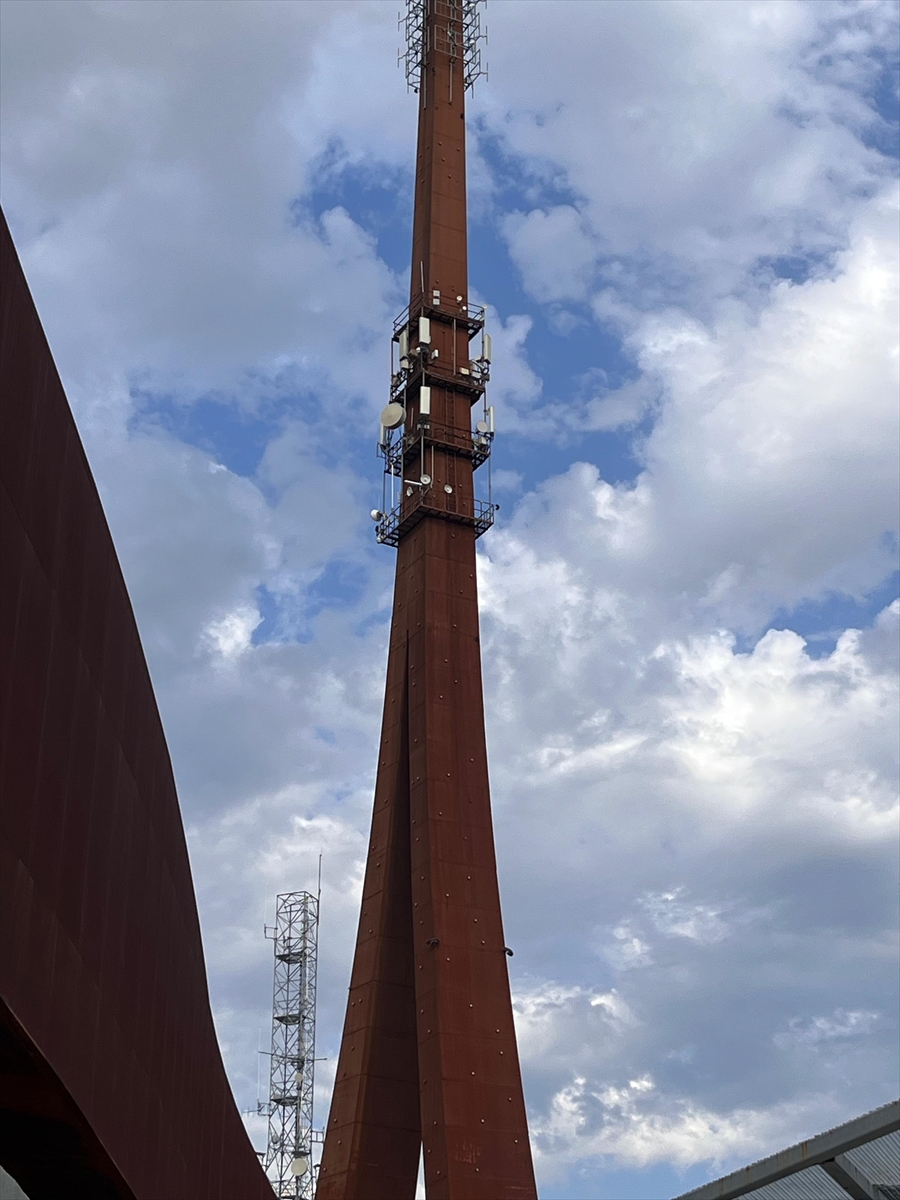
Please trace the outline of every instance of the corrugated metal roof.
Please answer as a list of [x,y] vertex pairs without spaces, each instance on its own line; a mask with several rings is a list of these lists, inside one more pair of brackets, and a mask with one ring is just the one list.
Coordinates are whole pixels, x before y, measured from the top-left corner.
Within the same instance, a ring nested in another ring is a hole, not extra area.
[[847,1200],[847,1192],[836,1183],[820,1166],[814,1165],[794,1174],[746,1193],[748,1200],[804,1200]]
[[900,1200],[900,1101],[895,1101],[870,1112],[686,1193],[676,1200],[735,1200],[746,1197],[750,1200],[849,1200]]
[[900,1130],[894,1130],[886,1135],[863,1144],[847,1152],[847,1156],[862,1173],[874,1183],[900,1187]]

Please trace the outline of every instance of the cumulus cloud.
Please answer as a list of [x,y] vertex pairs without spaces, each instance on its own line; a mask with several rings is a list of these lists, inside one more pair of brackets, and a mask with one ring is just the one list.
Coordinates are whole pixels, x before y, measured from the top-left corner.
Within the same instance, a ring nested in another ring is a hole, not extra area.
[[513,257],[522,271],[527,290],[542,302],[587,299],[589,279],[596,250],[595,243],[586,230],[581,216],[573,205],[558,205],[546,211],[534,210],[527,214],[515,213],[505,216],[502,226]]
[[209,623],[203,631],[202,637],[224,660],[228,661],[240,656],[250,648],[253,633],[263,619],[258,610],[246,605],[242,605],[220,618]]
[[833,590],[862,595],[896,566],[897,461],[890,448],[898,442],[896,312],[898,305],[898,268],[895,243],[897,193],[893,187],[863,209],[834,278],[777,285],[761,314],[733,307],[711,328],[681,313],[667,311],[641,322],[631,341],[646,377],[655,378],[663,397],[658,417],[640,450],[646,467],[633,483],[612,487],[592,465],[574,465],[567,475],[547,481],[520,509],[518,521],[529,526],[529,544],[561,546],[555,513],[564,513],[563,538],[572,538],[572,556],[609,589],[639,590],[675,612],[682,603],[706,609],[707,619],[750,628],[774,610]]
[[[772,631],[747,654],[721,635],[657,645],[642,659],[603,616],[580,607],[586,627],[560,627],[523,647],[520,621],[536,589],[521,577],[487,619],[491,744],[510,939],[522,938],[529,896],[536,887],[543,904],[527,916],[532,937],[543,946],[550,980],[569,980],[574,956],[599,992],[614,989],[634,1021],[616,1032],[585,1027],[576,983],[547,983],[547,1000],[530,1003],[522,1042],[540,1051],[525,1064],[547,1099],[534,1107],[544,1180],[557,1181],[563,1163],[608,1154],[621,1163],[736,1161],[774,1150],[788,1139],[780,1105],[790,1109],[790,1129],[827,1127],[850,1094],[861,1111],[873,1079],[886,1096],[892,1085],[880,1060],[886,1041],[879,997],[895,969],[896,676],[855,633],[845,634],[832,654],[813,659],[797,634]],[[654,1080],[653,1097],[607,1111],[602,1102],[645,1074]],[[616,669],[625,654],[639,658],[635,673]],[[865,904],[849,899],[856,888],[868,891]],[[588,970],[582,947],[594,951],[594,967]],[[897,621],[896,603],[880,619]]]
[[642,897],[639,902],[649,916],[652,923],[659,932],[670,937],[685,937],[703,944],[710,944],[720,941],[729,935],[728,923],[722,919],[722,911],[710,905],[685,902],[684,898],[686,890],[683,886],[669,892],[649,893]]
[[[55,352],[67,374],[86,374],[97,361],[112,355],[149,384],[193,395],[217,389],[250,397],[285,362],[298,364],[303,378],[339,380],[339,388],[370,395],[374,372],[360,346],[374,343],[398,302],[397,282],[374,252],[372,240],[339,206],[316,217],[301,203],[312,163],[332,139],[362,133],[335,83],[334,57],[348,28],[343,52],[386,73],[390,55],[374,56],[361,40],[395,38],[381,6],[334,0],[328,4],[217,4],[213,21],[205,4],[190,1],[173,10],[153,4],[14,3],[5,8],[6,43],[17,47],[4,64],[4,198],[40,309],[52,319]],[[367,107],[388,148],[398,122]],[[81,308],[78,336],[65,319],[51,318]],[[383,86],[373,93],[395,98],[394,111],[403,96]]]
[[[739,1110],[725,1117],[689,1103],[661,1106],[652,1077],[643,1076],[619,1086],[609,1085],[594,1091],[582,1076],[553,1096],[548,1117],[536,1130],[539,1166],[550,1160],[555,1171],[545,1176],[550,1183],[563,1164],[596,1159],[643,1168],[663,1161],[683,1168],[705,1161],[715,1165],[741,1157],[751,1160],[761,1146],[782,1146],[794,1131],[806,1128],[811,1112],[788,1104],[768,1111]],[[821,1109],[813,1119],[822,1119]]]
[[511,315],[505,320],[490,306],[486,306],[486,322],[491,331],[493,360],[491,366],[492,385],[490,399],[496,410],[498,427],[513,432],[530,429],[543,418],[536,407],[541,397],[542,383],[528,362],[525,345],[533,320],[525,314]]
[[[728,4],[711,21],[706,7],[694,4],[591,5],[545,0],[526,6],[496,2],[491,13],[493,86],[480,100],[490,127],[502,129],[505,145],[538,192],[542,185],[569,192],[575,203],[539,205],[505,223],[511,251],[536,299],[582,297],[588,285],[611,287],[621,303],[655,308],[676,298],[701,312],[717,297],[752,288],[748,270],[769,259],[786,256],[826,257],[843,245],[846,227],[861,199],[892,171],[867,138],[884,124],[866,101],[878,77],[883,50],[896,36],[897,8],[890,4]],[[531,74],[516,68],[539,45],[542,69]]]

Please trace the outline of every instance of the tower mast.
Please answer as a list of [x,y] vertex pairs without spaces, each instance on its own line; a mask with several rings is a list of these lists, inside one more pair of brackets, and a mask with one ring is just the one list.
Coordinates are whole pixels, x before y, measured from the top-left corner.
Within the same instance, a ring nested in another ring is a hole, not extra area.
[[275,926],[264,930],[274,943],[273,1013],[268,1104],[259,1107],[269,1117],[265,1166],[277,1200],[309,1200],[314,1195],[312,1154],[315,1051],[315,1023],[319,898],[308,892],[284,893],[277,897]]
[[474,541],[492,522],[493,506],[474,495],[474,470],[489,457],[493,423],[490,409],[472,430],[472,406],[483,403],[491,353],[482,311],[468,303],[464,94],[480,71],[478,0],[407,0],[407,76],[420,95],[410,303],[393,328],[398,357],[380,441],[391,500],[375,513],[378,539],[399,549],[373,819],[349,999],[316,1196],[318,1200],[413,1200],[421,1150],[428,1200],[535,1200],[536,1194],[512,1013],[494,851],[484,726]]

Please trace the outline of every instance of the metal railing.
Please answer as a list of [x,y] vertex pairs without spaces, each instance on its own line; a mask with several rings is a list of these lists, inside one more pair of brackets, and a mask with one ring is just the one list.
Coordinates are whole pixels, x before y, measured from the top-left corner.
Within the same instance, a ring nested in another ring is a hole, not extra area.
[[473,513],[466,514],[435,507],[428,502],[428,492],[423,489],[383,515],[376,527],[376,540],[381,544],[398,546],[401,538],[427,517],[431,517],[474,528],[476,539],[484,534],[493,524],[497,505],[475,498],[473,505]]
[[409,461],[417,453],[422,454],[422,470],[426,467],[424,451],[431,447],[447,450],[471,459],[473,470],[477,470],[490,456],[494,433],[479,430],[469,431],[421,417],[418,429],[391,439],[378,449],[385,462],[385,471],[397,477],[402,477]]
[[436,304],[427,304],[422,297],[415,297],[395,319],[393,325],[393,338],[397,339],[402,330],[407,327],[412,319],[419,316],[435,317],[450,320],[454,319],[468,327],[470,340],[484,327],[486,311],[484,306],[461,301]]

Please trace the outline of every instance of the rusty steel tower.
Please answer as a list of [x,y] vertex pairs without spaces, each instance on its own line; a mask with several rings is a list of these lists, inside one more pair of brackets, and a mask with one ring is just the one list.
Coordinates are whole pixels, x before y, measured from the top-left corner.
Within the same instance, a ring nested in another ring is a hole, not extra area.
[[420,96],[410,303],[393,327],[397,359],[379,442],[392,501],[373,513],[380,541],[397,547],[396,582],[373,818],[349,1000],[317,1187],[317,1200],[413,1200],[421,1151],[429,1200],[534,1200],[536,1194],[512,1012],[493,843],[484,725],[474,541],[492,522],[493,506],[474,497],[475,469],[489,457],[494,423],[484,400],[491,348],[484,334],[484,313],[468,300],[464,93],[481,71],[478,0],[407,0],[407,77]]

